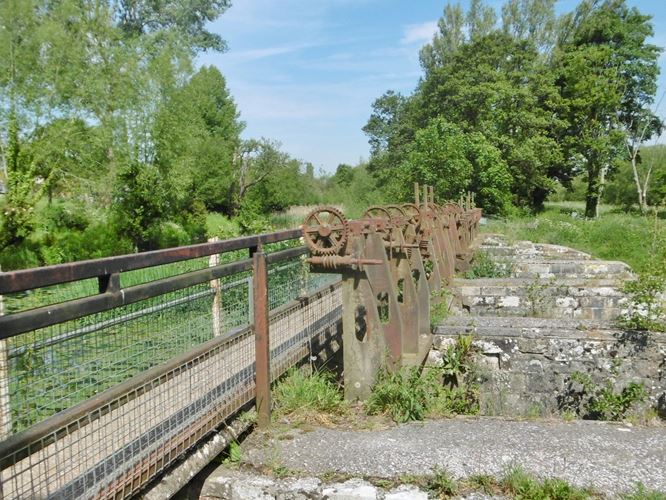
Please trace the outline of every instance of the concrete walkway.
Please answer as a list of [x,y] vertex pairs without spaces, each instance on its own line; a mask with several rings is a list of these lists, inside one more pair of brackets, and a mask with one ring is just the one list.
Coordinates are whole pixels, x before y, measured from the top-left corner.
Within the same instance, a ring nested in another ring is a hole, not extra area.
[[648,488],[666,492],[666,427],[633,427],[628,425],[585,421],[520,421],[486,417],[428,421],[402,425],[379,431],[352,431],[320,428],[310,432],[290,431],[289,435],[265,441],[264,445],[243,451],[243,460],[258,466],[274,467],[277,461],[280,466],[309,475],[320,475],[334,471],[364,476],[396,478],[403,474],[429,474],[435,467],[443,468],[459,479],[480,473],[500,476],[509,466],[518,465],[539,477],[558,477],[580,487],[591,487],[610,497],[633,489],[638,481]]

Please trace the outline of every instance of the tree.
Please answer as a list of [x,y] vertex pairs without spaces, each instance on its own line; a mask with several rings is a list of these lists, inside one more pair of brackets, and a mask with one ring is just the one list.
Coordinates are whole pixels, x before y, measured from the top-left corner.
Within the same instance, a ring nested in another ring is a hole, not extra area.
[[657,60],[660,49],[645,42],[653,33],[649,16],[642,15],[636,8],[629,9],[622,0],[608,0],[590,10],[588,3],[581,6],[586,12],[567,41],[560,46],[556,59],[559,74],[558,85],[567,107],[568,137],[564,142],[570,164],[585,171],[587,178],[586,217],[596,217],[599,201],[603,193],[606,177],[626,148],[627,132],[632,129],[637,130],[638,117],[645,116],[654,97],[658,72]]
[[482,4],[482,0],[472,0],[467,15],[459,4],[447,4],[444,9],[443,14],[438,21],[438,30],[435,34],[431,43],[424,45],[419,54],[421,65],[426,74],[435,68],[443,66],[449,57],[453,56],[461,46],[470,41],[486,35],[494,29],[496,22],[496,14],[493,8]]
[[[644,215],[647,211],[648,207],[648,193],[654,166],[653,162],[644,162],[641,154],[642,144],[647,140],[654,135],[660,135],[663,127],[662,121],[650,110],[642,109],[636,115],[627,125],[625,132],[625,145],[628,159],[630,163],[637,195],[639,208]],[[641,172],[641,165],[645,166],[645,172]]]
[[270,176],[274,175],[286,166],[289,160],[289,156],[280,150],[280,143],[262,138],[260,141],[254,139],[241,141],[240,145],[235,154],[234,168],[232,181],[233,191],[233,214],[237,213],[250,190],[260,185]]
[[548,52],[554,45],[558,24],[554,9],[555,0],[508,0],[502,7],[502,28],[504,32],[519,40],[528,40],[540,51]]
[[501,157],[501,152],[496,148],[479,132],[465,133],[457,126],[440,117],[433,120],[427,127],[418,131],[406,160],[400,167],[400,181],[404,187],[403,199],[410,199],[413,182],[432,185],[439,196],[445,199],[457,199],[466,192],[471,190],[478,193],[477,203],[489,213],[504,214],[509,209],[511,202],[511,177],[506,164]]
[[200,200],[210,209],[220,210],[230,213],[232,204],[232,183],[234,176],[234,155],[240,145],[240,133],[244,127],[234,102],[227,89],[225,79],[215,67],[202,67],[185,85],[173,91],[158,112],[155,122],[156,163],[169,178],[178,197],[191,196]]
[[167,183],[159,170],[153,166],[134,163],[122,169],[119,173],[115,190],[113,206],[114,222],[120,235],[129,238],[140,252],[154,248],[153,242],[159,233],[160,224],[167,220],[172,211]]
[[464,132],[480,132],[501,152],[504,162],[509,166],[513,180],[514,203],[527,206],[538,209],[554,186],[554,179],[567,183],[571,177],[571,170],[562,164],[561,148],[558,143],[564,124],[558,117],[561,105],[553,75],[530,41],[517,40],[501,32],[497,31],[464,45],[442,68],[435,69],[423,80],[414,97],[417,102],[414,123],[420,124],[436,117],[443,117],[459,126]]

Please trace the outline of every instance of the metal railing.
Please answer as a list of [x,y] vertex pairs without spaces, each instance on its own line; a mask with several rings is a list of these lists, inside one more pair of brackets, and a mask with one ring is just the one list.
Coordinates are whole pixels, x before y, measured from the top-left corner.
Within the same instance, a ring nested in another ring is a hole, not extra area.
[[211,243],[0,274],[0,296],[4,296],[6,315],[0,317],[0,497],[5,498],[121,498],[136,493],[200,440],[256,397],[262,420],[270,409],[270,382],[293,365],[323,350],[339,332],[341,313],[339,277],[311,274],[302,259],[308,251],[295,240],[302,235],[298,229]]

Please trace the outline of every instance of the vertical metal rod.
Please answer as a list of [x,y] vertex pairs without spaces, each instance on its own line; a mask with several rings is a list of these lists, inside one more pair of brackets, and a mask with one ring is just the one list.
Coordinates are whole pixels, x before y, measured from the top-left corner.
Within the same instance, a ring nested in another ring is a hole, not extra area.
[[[9,386],[9,374],[8,345],[8,340],[0,340],[0,441],[8,438],[11,433],[11,414]],[[0,294],[0,316],[4,315],[4,307],[3,296]],[[0,495],[1,498],[1,490]]]
[[260,429],[270,427],[271,413],[270,370],[269,316],[268,297],[268,279],[265,253],[260,249],[253,254],[253,286],[255,351],[256,367],[256,397],[257,423]]
[[420,192],[419,183],[415,181],[414,186],[415,204],[418,206],[420,206],[420,202],[419,197]]

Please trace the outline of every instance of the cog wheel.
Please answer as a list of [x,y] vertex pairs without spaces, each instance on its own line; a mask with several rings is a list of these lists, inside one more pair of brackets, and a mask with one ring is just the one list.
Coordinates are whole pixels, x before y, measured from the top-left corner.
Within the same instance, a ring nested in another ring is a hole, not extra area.
[[385,219],[391,221],[391,214],[389,210],[385,207],[376,205],[377,206],[372,206],[368,208],[365,212],[363,217],[368,218],[378,218]]
[[416,204],[407,203],[402,205],[402,207],[408,218],[410,223],[415,225],[419,225],[421,213],[419,208]]
[[390,205],[386,205],[384,208],[389,212],[392,217],[396,216],[399,217],[407,217],[407,215],[405,211],[400,205],[392,204]]
[[321,207],[314,210],[307,215],[302,226],[303,237],[306,245],[314,254],[321,255],[332,255],[339,254],[344,247],[347,241],[349,233],[349,225],[347,220],[342,212],[332,207]]

